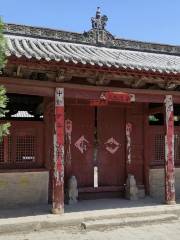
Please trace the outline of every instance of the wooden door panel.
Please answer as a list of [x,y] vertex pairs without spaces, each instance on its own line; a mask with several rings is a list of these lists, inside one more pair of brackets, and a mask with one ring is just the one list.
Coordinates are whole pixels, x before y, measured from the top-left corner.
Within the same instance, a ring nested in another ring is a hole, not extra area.
[[124,113],[124,109],[122,108],[107,106],[109,107],[102,107],[98,108],[98,127],[97,125],[98,131],[98,157],[99,179],[99,186],[119,186],[125,184],[125,128]]
[[[71,158],[70,162],[65,156],[65,180],[66,182],[71,175],[75,175],[78,183],[78,187],[93,187],[93,145],[94,123],[94,108],[89,106],[81,105],[70,105],[66,107],[66,120],[72,121],[72,125],[71,146]],[[65,151],[67,154],[67,143],[65,147]]]

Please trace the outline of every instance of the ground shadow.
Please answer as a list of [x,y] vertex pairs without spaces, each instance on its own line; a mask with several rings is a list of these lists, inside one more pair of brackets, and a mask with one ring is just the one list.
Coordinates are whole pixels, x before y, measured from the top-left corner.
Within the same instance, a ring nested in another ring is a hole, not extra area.
[[[69,214],[72,213],[82,213],[101,210],[106,210],[126,208],[140,208],[148,206],[156,206],[163,205],[164,203],[149,197],[145,197],[147,198],[136,200],[137,201],[132,201],[120,198],[103,199],[89,200],[82,200],[75,204],[71,205],[69,205],[65,204],[65,213]],[[0,214],[0,219],[11,218],[23,217],[34,216],[41,216],[51,214],[51,205],[47,205],[29,206],[23,206],[11,207],[7,209],[1,209]],[[180,200],[177,200],[177,203],[180,204]]]
[[145,197],[147,198],[136,200],[137,201],[132,201],[120,198],[104,199],[92,200],[88,200],[80,201],[76,204],[70,205],[65,205],[65,211],[66,213],[75,212],[92,211],[108,209],[109,209],[130,208],[135,207],[154,206],[163,204],[162,202],[158,201],[155,200],[149,197]]
[[5,218],[12,218],[23,217],[30,216],[45,215],[50,214],[51,209],[51,205],[45,204],[43,205],[35,205],[37,206],[31,205],[25,206],[19,205],[15,207],[16,206],[10,206],[10,207],[5,209],[1,209],[0,214],[0,219]]

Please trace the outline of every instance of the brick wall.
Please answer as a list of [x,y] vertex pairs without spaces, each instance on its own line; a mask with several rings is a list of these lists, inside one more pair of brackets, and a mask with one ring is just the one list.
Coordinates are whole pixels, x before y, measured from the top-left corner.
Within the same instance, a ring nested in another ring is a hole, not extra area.
[[[165,197],[165,193],[164,178],[164,169],[162,168],[158,169],[150,169],[149,179],[150,187],[150,196],[161,201],[164,201]],[[176,197],[177,199],[180,198],[180,168],[176,168],[175,173],[175,181],[176,193]]]
[[22,172],[4,173],[0,173],[0,208],[9,207],[9,206],[26,205],[44,204],[47,203],[48,199],[48,184],[49,174],[46,170],[42,172]]

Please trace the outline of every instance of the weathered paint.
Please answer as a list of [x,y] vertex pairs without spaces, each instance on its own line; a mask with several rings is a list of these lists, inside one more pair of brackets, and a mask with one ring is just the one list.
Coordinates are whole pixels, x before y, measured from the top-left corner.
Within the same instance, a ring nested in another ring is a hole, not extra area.
[[65,130],[66,146],[67,146],[66,149],[67,149],[66,152],[66,163],[71,164],[71,157],[72,159],[71,154],[71,146],[72,130],[72,121],[70,119],[66,119],[65,122]]
[[119,102],[126,103],[135,102],[135,95],[133,94],[131,94],[123,92],[105,92],[107,93],[102,93],[101,95],[101,99],[104,99],[108,101],[109,102]]
[[[125,142],[126,158],[125,156],[126,164],[126,179],[128,174],[130,174],[134,175],[138,185],[144,185],[145,176],[144,173],[145,164],[144,159],[144,151],[143,122],[144,118],[143,113],[144,115],[144,109],[142,104],[140,103],[132,103],[130,107],[125,107],[126,113],[126,118],[124,119],[125,123],[132,123],[131,144],[131,164],[127,164],[127,142],[125,138]],[[124,129],[125,136],[126,137],[126,128],[126,124],[125,124]]]
[[167,95],[165,98],[166,119],[166,127],[165,146],[165,183],[166,203],[169,204],[174,204],[175,202],[175,177],[174,158],[174,120],[173,103],[173,99],[171,95]]
[[123,92],[103,92],[102,94],[101,92],[100,99],[91,100],[90,102],[90,106],[104,106],[108,105],[109,102],[117,102],[126,103],[135,102],[135,95],[133,94],[131,94]]
[[53,201],[52,212],[56,214],[58,214],[64,212],[64,89],[62,88],[56,88],[55,93],[55,123],[54,144],[54,157],[53,178]]
[[131,164],[131,138],[132,128],[132,124],[130,123],[126,123],[126,141],[127,147],[126,145],[127,151],[127,164]]

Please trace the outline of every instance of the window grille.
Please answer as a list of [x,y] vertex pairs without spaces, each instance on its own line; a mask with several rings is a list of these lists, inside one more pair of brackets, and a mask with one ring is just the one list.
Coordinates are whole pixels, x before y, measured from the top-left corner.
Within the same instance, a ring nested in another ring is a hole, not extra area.
[[164,163],[165,157],[165,138],[163,134],[158,134],[154,136],[154,142],[153,140],[154,146],[153,145],[154,149],[154,153],[153,164],[158,165],[160,165]]
[[42,131],[39,131],[42,125],[38,125],[34,127],[36,128],[30,127],[28,128],[26,127],[18,129],[18,127],[13,127],[15,128],[11,129],[10,134],[8,137],[4,137],[3,141],[0,144],[0,168],[4,169],[33,168],[38,168],[43,167],[42,158],[43,153],[42,144]]
[[35,136],[17,136],[16,143],[16,162],[35,162],[35,156],[36,140]]
[[[148,153],[150,154],[151,161],[151,165],[163,165],[165,162],[165,135],[162,133],[158,133],[157,135],[154,131],[154,135],[153,133],[152,136],[151,140],[153,144],[152,152]],[[180,164],[180,134],[177,134],[177,132],[174,136],[174,157],[175,165]]]
[[4,139],[0,144],[0,163],[3,163],[4,161]]
[[4,137],[2,142],[0,144],[0,164],[4,164],[8,161],[11,161],[11,153],[10,149],[11,143],[11,138],[9,135],[8,137]]

